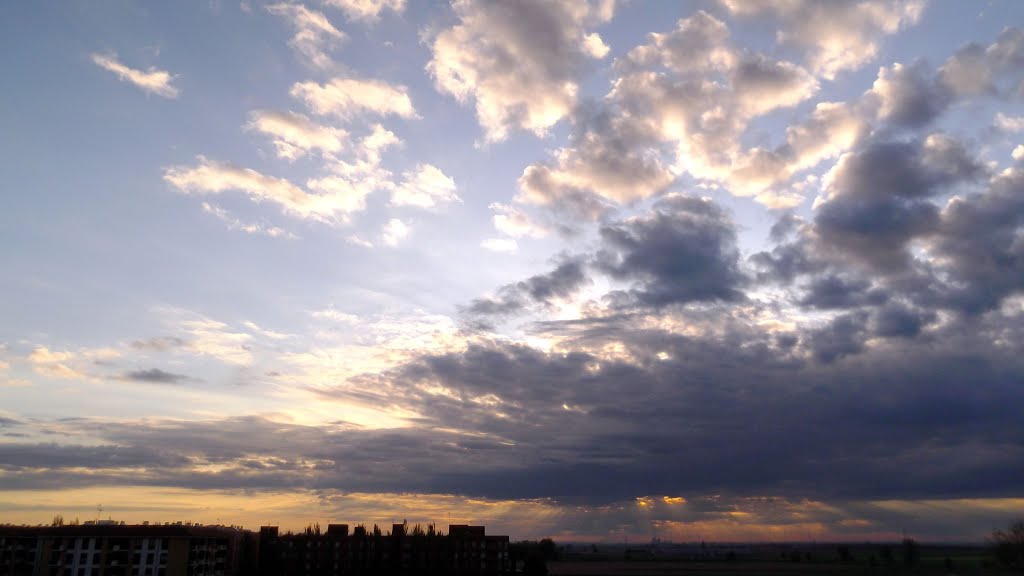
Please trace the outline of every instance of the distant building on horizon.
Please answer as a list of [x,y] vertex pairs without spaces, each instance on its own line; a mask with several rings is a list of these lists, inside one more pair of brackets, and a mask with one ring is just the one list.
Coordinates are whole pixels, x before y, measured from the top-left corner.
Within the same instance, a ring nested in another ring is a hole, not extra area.
[[329,524],[325,532],[314,531],[280,534],[276,526],[262,526],[259,533],[259,574],[263,576],[326,576],[383,574],[394,575],[495,575],[510,572],[509,536],[486,536],[484,526],[450,525],[448,535],[436,534],[432,528],[408,531],[406,524],[393,524],[390,532],[386,534],[375,528],[372,532],[361,526],[356,526],[350,534],[348,524]]
[[394,524],[388,534],[358,526],[350,533],[348,524],[329,524],[325,533],[313,528],[297,533],[280,533],[277,526],[263,526],[258,532],[232,527],[180,524],[129,525],[109,520],[78,525],[46,526],[0,525],[0,576],[264,576],[421,575],[439,574],[459,576],[496,575],[511,572],[509,537],[486,535],[484,526],[450,525],[447,536],[417,527],[410,531],[405,524]]

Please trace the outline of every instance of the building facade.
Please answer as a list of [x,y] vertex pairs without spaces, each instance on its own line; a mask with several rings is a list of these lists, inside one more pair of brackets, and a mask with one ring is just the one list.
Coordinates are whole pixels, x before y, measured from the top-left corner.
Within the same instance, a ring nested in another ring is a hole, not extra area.
[[131,525],[104,522],[81,525],[37,527],[0,526],[0,576],[231,576],[244,573],[247,531],[233,528],[197,526],[183,524],[163,525]]

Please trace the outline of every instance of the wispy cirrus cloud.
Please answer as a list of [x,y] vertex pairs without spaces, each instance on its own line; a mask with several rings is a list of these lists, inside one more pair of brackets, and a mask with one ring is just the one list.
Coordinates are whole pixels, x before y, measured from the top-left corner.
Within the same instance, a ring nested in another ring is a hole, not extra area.
[[333,63],[328,51],[345,39],[345,34],[333,26],[327,17],[322,13],[308,8],[302,4],[288,3],[279,3],[267,5],[267,12],[288,19],[295,30],[295,34],[289,42],[290,46],[304,58],[306,63],[314,68],[327,69],[331,67]]
[[380,80],[337,77],[323,84],[312,81],[296,83],[290,90],[291,96],[301,101],[313,112],[319,115],[327,115],[349,120],[361,115],[394,116],[414,119],[417,115],[407,88],[403,86],[393,85]]
[[328,6],[340,9],[345,13],[347,17],[353,20],[360,20],[370,22],[374,22],[380,18],[381,11],[390,11],[397,14],[402,12],[405,8],[406,0],[324,0],[324,4]]
[[336,153],[342,150],[348,140],[348,133],[343,129],[319,124],[304,115],[292,112],[281,112],[262,110],[250,112],[250,120],[244,128],[271,136],[279,157],[294,161],[312,150],[318,150],[324,153]]
[[116,54],[112,53],[103,54],[99,53],[92,53],[90,58],[94,64],[117,75],[123,81],[127,81],[148,93],[152,93],[167,98],[177,98],[180,93],[179,89],[173,85],[174,75],[166,71],[151,67],[144,71],[132,68],[120,62]]

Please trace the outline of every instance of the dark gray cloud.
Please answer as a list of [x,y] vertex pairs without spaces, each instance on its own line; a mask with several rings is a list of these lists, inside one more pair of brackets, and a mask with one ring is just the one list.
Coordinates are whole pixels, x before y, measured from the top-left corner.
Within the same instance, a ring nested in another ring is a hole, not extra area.
[[167,372],[157,368],[152,368],[125,372],[117,377],[122,380],[160,384],[178,384],[190,381],[192,379],[185,375]]
[[[1024,329],[1016,322],[996,316],[957,321],[938,327],[928,322],[929,338],[912,337],[907,320],[917,312],[907,307],[886,309],[885,318],[852,311],[819,328],[807,328],[781,347],[775,335],[725,317],[714,334],[688,336],[644,328],[644,317],[619,317],[566,326],[550,323],[537,329],[561,332],[569,352],[546,352],[507,342],[479,343],[459,352],[422,356],[390,373],[322,392],[330,398],[378,401],[378,406],[414,407],[421,417],[410,429],[368,430],[342,423],[315,427],[251,417],[192,422],[114,422],[79,419],[58,423],[66,433],[100,441],[89,445],[16,443],[0,446],[1,486],[13,490],[47,485],[134,484],[212,488],[292,489],[449,493],[496,498],[548,498],[597,506],[646,494],[759,496],[769,494],[785,498],[850,499],[995,497],[1020,495],[1016,480],[1024,470],[1024,438],[1017,409],[1024,395],[1017,383],[1024,370]],[[623,351],[612,359],[593,352],[614,343]],[[1002,333],[1006,343],[994,347],[982,334]],[[885,333],[885,345],[866,345],[867,338]]]
[[1015,168],[999,175],[986,192],[955,199],[947,205],[942,212],[934,248],[947,262],[947,272],[954,280],[953,285],[944,291],[947,304],[970,313],[981,313],[995,308],[1008,296],[1024,289],[1024,242],[1021,235],[1021,227],[1024,223],[1024,170]]
[[1024,74],[1024,31],[1015,27],[1008,27],[1000,35],[995,42],[986,47],[973,42],[962,47],[946,61],[939,71],[940,81],[958,97],[967,97],[987,94],[996,95],[1011,95],[1020,91],[1019,83]]
[[698,301],[733,301],[742,299],[741,287],[746,280],[739,267],[734,226],[728,215],[712,202],[689,196],[670,196],[658,202],[648,215],[604,226],[599,230],[605,247],[596,257],[596,266],[616,279],[638,282],[638,286],[627,291],[625,295],[643,305],[655,306]]
[[825,327],[810,332],[807,336],[811,344],[811,349],[815,358],[822,362],[829,363],[846,356],[858,353],[864,350],[864,344],[868,334],[867,327],[868,314],[858,311],[837,316]]
[[878,119],[891,126],[918,128],[930,123],[941,115],[953,101],[953,95],[949,89],[932,71],[924,61],[918,61],[906,66],[897,63],[890,67],[881,69],[878,77],[872,89],[866,96],[867,103],[876,106]]
[[563,261],[548,273],[539,274],[522,281],[504,286],[498,289],[496,297],[476,299],[464,310],[472,316],[503,316],[519,312],[530,305],[537,304],[545,306],[550,305],[553,299],[569,297],[590,281],[586,273],[584,262],[579,258],[570,258]]
[[918,336],[923,327],[936,321],[938,315],[932,310],[916,310],[899,303],[890,303],[877,311],[873,321],[875,334],[884,337],[895,337],[912,338]]
[[859,278],[845,278],[836,274],[827,274],[812,278],[807,287],[806,292],[800,301],[800,305],[823,309],[849,308],[867,305],[877,305],[886,301],[890,295],[884,290],[872,287],[869,281]]
[[828,188],[828,200],[818,209],[814,222],[814,232],[820,248],[830,251],[832,256],[862,264],[875,271],[890,272],[910,267],[909,241],[934,233],[939,226],[939,208],[931,199],[959,184],[975,181],[985,174],[982,166],[968,154],[962,143],[945,136],[932,136],[922,141],[869,143],[864,149],[844,157],[834,170]]

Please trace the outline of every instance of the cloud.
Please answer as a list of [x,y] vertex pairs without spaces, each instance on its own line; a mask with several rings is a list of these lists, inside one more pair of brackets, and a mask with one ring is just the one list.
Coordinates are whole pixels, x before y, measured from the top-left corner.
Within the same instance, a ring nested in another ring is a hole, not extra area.
[[462,201],[456,193],[456,186],[454,181],[451,177],[446,175],[438,168],[429,164],[418,164],[415,170],[404,172],[404,181],[391,191],[391,204],[397,206],[409,206],[423,208],[432,208],[439,205]]
[[520,191],[516,201],[554,207],[584,219],[595,219],[608,210],[605,199],[617,202],[629,202],[648,197],[665,189],[676,178],[658,155],[644,145],[650,143],[641,130],[620,118],[598,114],[580,128],[580,133],[574,136],[572,145],[555,152],[553,160],[528,166],[518,181]]
[[415,118],[417,115],[405,86],[395,86],[379,80],[337,77],[323,84],[310,81],[297,83],[290,89],[290,95],[304,103],[310,110],[319,115],[330,115],[346,120],[369,114],[380,116],[394,115],[405,118]]
[[548,235],[549,231],[547,227],[539,223],[517,207],[500,203],[491,203],[488,207],[493,211],[492,219],[495,229],[504,234],[517,238],[525,236],[542,237]]
[[819,205],[814,222],[814,229],[822,247],[831,250],[834,256],[851,259],[877,270],[902,270],[909,265],[908,243],[914,238],[934,232],[939,223],[939,209],[929,198],[958,184],[976,180],[984,174],[984,169],[968,152],[962,143],[944,135],[931,135],[922,141],[908,142],[877,142],[858,152],[844,155],[826,177],[824,188],[827,200]]
[[146,351],[162,352],[187,346],[188,342],[182,338],[170,336],[163,336],[159,337],[155,337],[142,340],[131,341],[130,346],[135,349]]
[[1011,295],[1020,293],[1024,274],[1024,243],[1019,232],[1024,224],[1024,171],[1016,167],[1000,173],[992,180],[984,193],[952,198],[940,211],[937,224],[937,235],[932,241],[931,248],[946,266],[944,271],[952,286],[947,295],[950,305],[969,313],[976,314],[997,308]]
[[250,113],[250,120],[244,128],[254,130],[272,136],[278,157],[290,160],[294,160],[315,149],[325,153],[336,153],[342,150],[348,138],[348,133],[343,129],[319,125],[303,115],[292,112],[279,112],[258,110]]
[[405,0],[324,0],[325,5],[343,10],[348,18],[354,20],[361,20],[371,22],[378,20],[382,11],[387,10],[397,13],[401,13],[405,7]]
[[275,238],[284,238],[295,239],[299,237],[279,227],[257,222],[244,222],[229,213],[223,209],[203,201],[202,206],[203,211],[214,216],[218,219],[226,224],[228,229],[244,232],[248,234],[263,235]]
[[474,300],[465,310],[470,316],[506,316],[517,313],[533,304],[549,309],[556,300],[567,299],[585,285],[590,283],[590,279],[586,273],[584,260],[577,258],[571,258],[562,262],[549,272],[532,276],[525,280],[500,287],[494,298],[482,298]]
[[118,376],[118,379],[130,381],[159,384],[180,384],[192,380],[190,377],[183,375],[168,372],[155,368],[127,372]]
[[219,194],[231,191],[241,192],[256,202],[267,201],[278,205],[286,213],[295,217],[328,223],[345,223],[351,213],[362,210],[365,206],[365,197],[377,187],[385,185],[372,179],[354,181],[347,178],[330,176],[308,180],[307,185],[312,192],[308,192],[287,180],[265,175],[254,170],[209,160],[201,155],[196,167],[175,166],[164,169],[164,180],[182,192],[202,194]]
[[351,235],[346,237],[346,242],[359,246],[366,248],[371,248],[374,246],[372,242],[361,237],[357,235]]
[[36,347],[26,358],[36,373],[44,376],[61,379],[88,379],[87,375],[70,366],[77,358],[76,354],[66,351],[52,351],[45,347]]
[[410,234],[411,229],[406,223],[401,220],[396,218],[392,218],[386,222],[381,231],[381,241],[384,245],[391,246],[396,246]]
[[554,3],[537,0],[503,3],[458,0],[452,4],[460,23],[437,34],[432,43],[432,58],[427,67],[438,89],[455,97],[461,102],[474,101],[478,120],[489,142],[505,139],[511,129],[528,130],[540,135],[571,112],[576,102],[579,77],[586,60],[603,57],[609,50],[598,35],[586,29],[609,20],[613,12],[613,2]]
[[886,302],[890,296],[885,290],[874,288],[868,280],[855,276],[830,273],[811,278],[800,301],[801,306],[823,309],[847,309],[867,305],[876,305]]
[[226,364],[238,366],[247,366],[254,363],[254,358],[250,344],[254,337],[249,333],[232,328],[227,324],[198,314],[186,313],[183,318],[177,319],[177,327],[187,335],[184,339],[187,343],[187,350],[203,356],[208,356]]
[[123,81],[128,81],[146,92],[155,94],[167,98],[176,98],[180,93],[178,88],[172,85],[174,77],[168,72],[151,67],[145,71],[134,69],[123,64],[117,59],[117,55],[112,53],[106,54],[93,53],[89,57],[97,66],[114,73]]
[[289,42],[290,46],[305,58],[305,62],[312,67],[320,69],[329,69],[334,64],[327,52],[346,38],[345,34],[334,27],[323,13],[307,8],[301,4],[283,3],[267,5],[268,12],[289,20],[296,33]]
[[995,42],[986,47],[976,43],[970,43],[958,49],[956,53],[947,60],[939,70],[940,81],[954,94],[959,97],[969,97],[990,94],[1020,93],[1021,70],[1024,63],[1024,30],[1014,27],[1006,27]]
[[877,99],[878,106],[877,115],[881,121],[898,126],[919,127],[929,123],[942,114],[952,101],[952,96],[934,76],[923,61],[918,61],[908,67],[898,63],[880,69],[877,80],[867,95],[867,99]]
[[[611,91],[600,103],[579,107],[574,115],[574,130],[571,145],[554,151],[551,159],[528,166],[519,181],[518,202],[546,206],[577,219],[596,219],[607,213],[611,205],[632,203],[659,194],[682,175],[722,184],[733,194],[750,196],[771,207],[790,207],[802,200],[802,195],[780,190],[791,174],[814,164],[844,145],[858,129],[846,124],[837,132],[818,132],[817,143],[804,136],[801,149],[743,151],[742,136],[753,119],[779,109],[795,106],[813,96],[820,87],[816,79],[800,66],[734,46],[724,22],[701,10],[678,22],[675,31],[653,35],[614,64],[618,75]],[[812,121],[841,123],[841,110],[823,108]]]
[[672,195],[658,202],[650,214],[602,227],[600,231],[605,248],[597,256],[597,266],[615,279],[637,281],[638,286],[628,291],[627,295],[642,305],[655,306],[698,301],[735,301],[743,298],[740,288],[745,280],[739,268],[734,225],[725,213],[712,202],[695,197]]
[[778,19],[783,25],[776,37],[779,43],[804,47],[808,52],[808,61],[812,70],[828,79],[833,79],[842,71],[856,69],[878,56],[878,40],[883,35],[890,35],[919,21],[926,5],[923,0],[911,0],[892,2],[880,0],[866,0],[858,2],[834,2],[814,0],[774,0],[753,3],[740,0],[721,0],[725,7],[733,14],[743,16],[768,14]]
[[994,126],[1000,131],[1008,133],[1019,133],[1024,132],[1024,116],[1009,116],[999,112],[994,119]]

